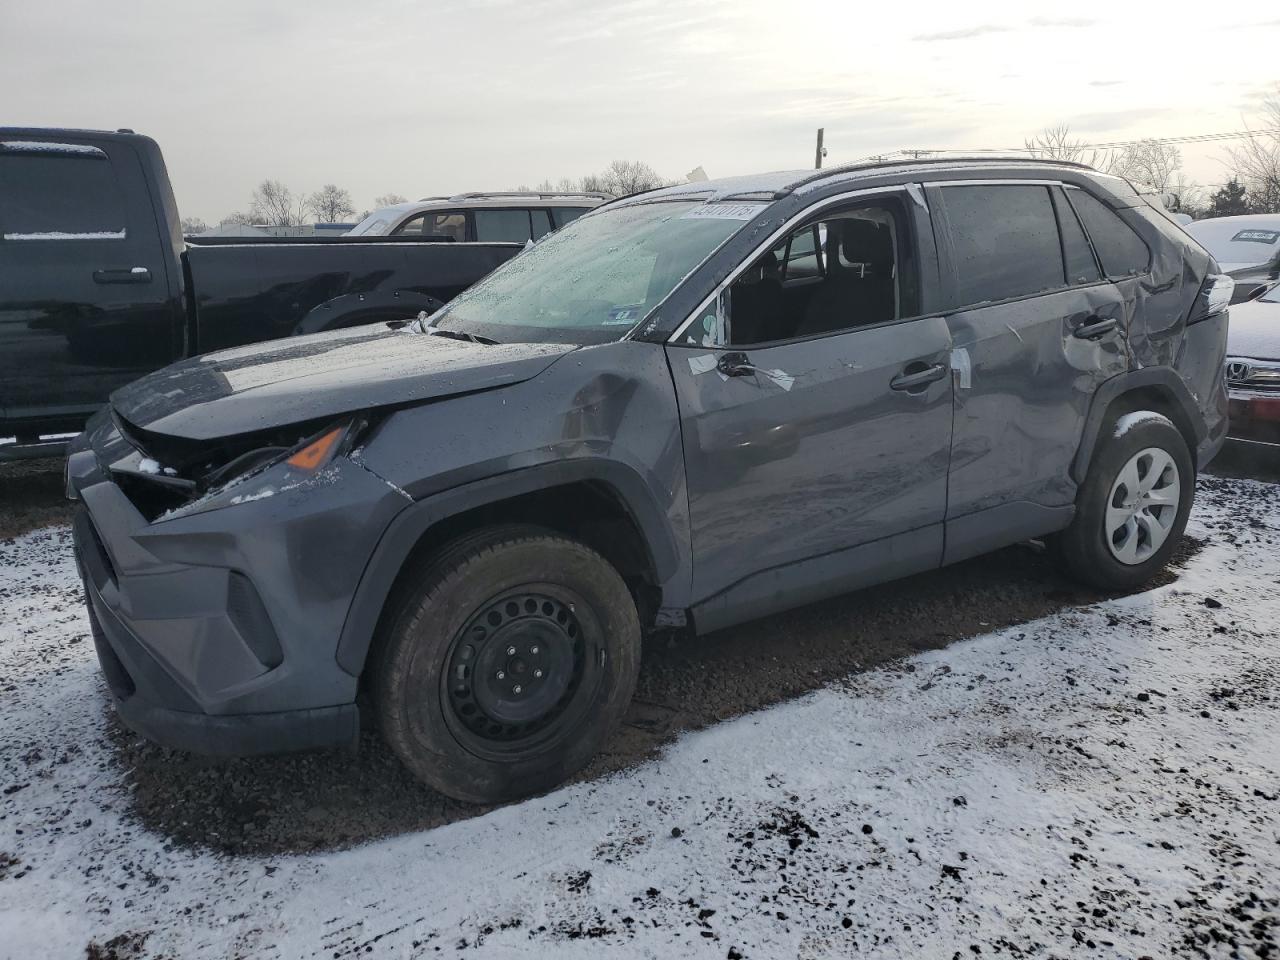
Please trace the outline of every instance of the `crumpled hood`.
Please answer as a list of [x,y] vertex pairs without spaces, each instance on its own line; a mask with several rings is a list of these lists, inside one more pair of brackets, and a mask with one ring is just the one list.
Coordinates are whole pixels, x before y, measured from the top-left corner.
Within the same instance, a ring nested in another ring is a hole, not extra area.
[[1258,359],[1280,360],[1280,303],[1261,300],[1255,300],[1230,307],[1227,352],[1228,356]]
[[571,344],[479,344],[377,324],[231,349],[180,362],[137,380],[112,394],[111,405],[126,421],[145,430],[197,440],[226,437],[383,406],[410,403],[519,383],[538,375],[559,357],[577,348]]

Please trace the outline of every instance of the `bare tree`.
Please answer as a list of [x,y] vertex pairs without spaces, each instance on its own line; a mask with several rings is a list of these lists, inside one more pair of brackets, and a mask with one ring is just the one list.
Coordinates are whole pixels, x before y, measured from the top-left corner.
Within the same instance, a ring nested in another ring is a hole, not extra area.
[[1148,186],[1161,193],[1168,192],[1181,167],[1181,154],[1176,146],[1150,139],[1134,143],[1123,150],[1117,163],[1117,168],[1110,171],[1140,184]]
[[1196,219],[1204,216],[1209,204],[1207,193],[1203,186],[1191,180],[1182,172],[1177,171],[1171,179],[1166,190],[1170,200],[1170,209],[1174,212],[1187,214]]
[[356,211],[351,202],[350,192],[333,184],[325,184],[321,190],[311,195],[307,202],[319,223],[337,223],[352,216]]
[[266,179],[253,191],[250,212],[255,222],[277,226],[300,226],[306,222],[310,207],[307,198],[295,195],[284,183],[278,180]]
[[1086,145],[1078,139],[1072,137],[1067,123],[1044,128],[1032,138],[1024,139],[1025,149],[1033,158],[1081,162],[1087,151]]
[[220,225],[252,225],[255,221],[253,215],[249,213],[240,211],[236,211],[229,214],[221,219]]
[[1095,149],[1072,135],[1068,124],[1060,124],[1043,129],[1032,138],[1024,139],[1025,150],[1034,158],[1084,163],[1104,172],[1120,174],[1119,169],[1123,164],[1123,151]]
[[604,192],[618,196],[622,196],[652,189],[666,185],[667,181],[647,164],[640,161],[627,161],[615,160],[599,175],[604,185]]
[[187,217],[181,219],[181,230],[184,235],[192,235],[202,233],[209,229],[207,223],[198,217]]
[[406,197],[397,193],[388,193],[376,197],[373,202],[375,209],[391,206],[406,202]]
[[1263,100],[1262,120],[1267,132],[1243,140],[1240,147],[1228,148],[1229,164],[1233,179],[1245,187],[1250,207],[1256,212],[1280,212],[1280,84]]

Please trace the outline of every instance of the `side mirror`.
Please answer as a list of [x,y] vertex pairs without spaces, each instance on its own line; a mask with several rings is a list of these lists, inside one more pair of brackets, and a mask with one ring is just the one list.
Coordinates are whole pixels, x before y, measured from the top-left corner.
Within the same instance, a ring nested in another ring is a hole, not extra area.
[[1255,300],[1265,294],[1271,287],[1270,283],[1253,284],[1249,283],[1236,284],[1230,302],[1231,306]]

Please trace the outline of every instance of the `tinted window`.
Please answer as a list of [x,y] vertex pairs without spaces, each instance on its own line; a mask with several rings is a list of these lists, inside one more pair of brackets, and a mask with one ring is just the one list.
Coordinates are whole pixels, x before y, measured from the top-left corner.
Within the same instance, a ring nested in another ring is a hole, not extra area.
[[442,212],[421,214],[407,220],[395,230],[395,235],[449,237],[458,242],[465,241],[465,214],[457,212]]
[[1048,189],[1043,186],[993,185],[943,187],[942,194],[950,224],[957,276],[957,306],[1021,297],[1064,286],[1065,275],[1057,227]]
[[539,209],[530,211],[533,239],[536,240],[553,230],[548,211]]
[[126,228],[125,206],[110,162],[105,155],[63,156],[36,153],[12,154],[0,152],[0,229],[5,239],[56,239],[61,233],[77,238],[122,239]]
[[1138,235],[1112,211],[1090,194],[1080,189],[1069,189],[1068,194],[1086,229],[1101,262],[1104,271],[1108,277],[1120,277],[1147,273],[1150,257],[1147,247]]
[[514,242],[525,243],[531,239],[529,211],[525,210],[474,210],[477,240],[483,242]]
[[551,210],[554,220],[555,228],[559,228],[577,218],[587,212],[589,208],[561,207],[556,207]]
[[1101,274],[1087,239],[1076,215],[1059,190],[1053,190],[1053,196],[1055,208],[1057,212],[1062,239],[1062,246],[1066,269],[1067,280],[1069,284],[1084,284],[1101,280]]

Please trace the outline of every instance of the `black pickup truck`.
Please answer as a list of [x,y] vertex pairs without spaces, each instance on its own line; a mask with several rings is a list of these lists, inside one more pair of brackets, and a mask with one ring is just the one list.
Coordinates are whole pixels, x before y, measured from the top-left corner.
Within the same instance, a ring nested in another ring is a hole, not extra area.
[[399,318],[432,311],[520,251],[520,244],[447,242],[453,238],[185,238],[160,148],[152,139],[129,132],[0,128],[0,460],[61,453],[58,434],[75,433],[115,388],[178,359],[236,345]]

